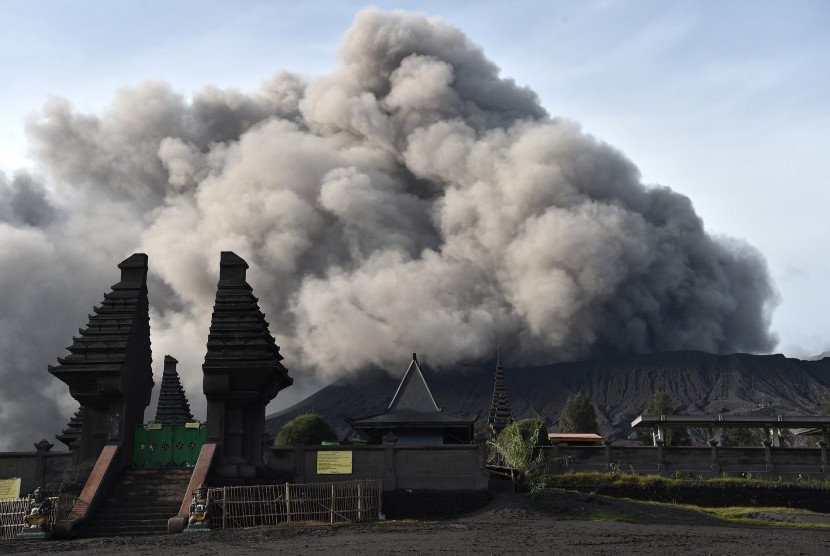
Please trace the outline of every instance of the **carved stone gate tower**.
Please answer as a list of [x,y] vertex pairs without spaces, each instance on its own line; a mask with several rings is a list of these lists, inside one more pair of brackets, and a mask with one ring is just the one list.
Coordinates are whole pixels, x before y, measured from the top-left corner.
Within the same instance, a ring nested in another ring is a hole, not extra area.
[[86,328],[80,330],[69,349],[70,355],[58,359],[59,366],[49,366],[49,372],[69,386],[70,394],[81,404],[83,419],[80,438],[75,443],[75,466],[96,459],[106,444],[121,444],[121,462],[131,462],[134,430],[137,425],[142,423],[144,410],[149,403],[153,382],[152,378],[148,295],[146,282],[148,267],[147,254],[136,253],[120,263],[121,279],[104,298],[100,306],[94,307]]
[[294,384],[282,362],[282,357],[250,286],[246,281],[247,263],[233,252],[221,252],[220,274],[203,367],[203,387],[207,400],[207,442],[216,442],[220,447],[220,455],[216,471],[218,477],[243,479],[256,477],[256,467],[262,465],[262,442],[266,406],[282,389]]

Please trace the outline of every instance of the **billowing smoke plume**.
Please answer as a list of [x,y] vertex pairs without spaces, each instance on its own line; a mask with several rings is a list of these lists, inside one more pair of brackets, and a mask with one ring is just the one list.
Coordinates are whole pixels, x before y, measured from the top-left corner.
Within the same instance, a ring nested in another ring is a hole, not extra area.
[[119,274],[114,265],[134,251],[146,251],[150,260],[153,345],[157,367],[166,352],[178,357],[183,380],[197,414],[202,409],[200,371],[217,279],[219,250],[234,250],[252,264],[249,276],[297,383],[312,375],[322,380],[373,364],[399,371],[409,352],[425,352],[432,366],[452,370],[455,363],[492,357],[497,334],[513,365],[629,352],[694,349],[717,352],[770,350],[775,342],[768,329],[773,291],[763,258],[746,243],[708,236],[689,199],[664,187],[642,185],[636,167],[619,152],[581,131],[575,123],[548,116],[533,92],[499,76],[499,69],[457,29],[438,19],[369,10],[359,13],[340,50],[340,68],[332,75],[312,80],[281,71],[254,93],[207,88],[188,100],[162,83],[145,83],[118,92],[111,107],[101,115],[76,114],[67,101],[52,99],[27,126],[42,179],[22,174],[0,180],[0,448],[19,447],[59,431],[75,408],[63,385],[45,371]]

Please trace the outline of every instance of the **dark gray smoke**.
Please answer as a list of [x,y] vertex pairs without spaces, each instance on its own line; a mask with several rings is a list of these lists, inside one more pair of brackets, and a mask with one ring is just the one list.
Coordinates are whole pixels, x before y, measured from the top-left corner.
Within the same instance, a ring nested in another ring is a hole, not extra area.
[[709,236],[689,199],[664,187],[643,185],[636,167],[617,150],[582,132],[574,122],[549,117],[533,92],[499,76],[499,70],[460,30],[436,18],[370,9],[358,15],[341,48],[337,72],[312,81],[281,71],[252,93],[209,87],[187,100],[162,83],[145,83],[118,92],[111,107],[102,115],[78,114],[65,100],[51,100],[27,127],[47,188],[24,176],[0,183],[0,404],[0,449],[18,447],[58,431],[75,409],[63,386],[45,372],[118,274],[114,265],[135,250],[150,254],[153,348],[159,377],[164,353],[178,357],[182,378],[197,416],[202,410],[200,369],[216,285],[220,250],[234,250],[251,263],[250,278],[297,383],[312,375],[322,380],[375,363],[398,370],[407,353],[424,352],[439,369],[492,356],[496,337],[511,347],[510,364],[545,362],[607,354],[685,349],[766,352],[776,345],[768,325],[774,294],[763,257],[744,242]]

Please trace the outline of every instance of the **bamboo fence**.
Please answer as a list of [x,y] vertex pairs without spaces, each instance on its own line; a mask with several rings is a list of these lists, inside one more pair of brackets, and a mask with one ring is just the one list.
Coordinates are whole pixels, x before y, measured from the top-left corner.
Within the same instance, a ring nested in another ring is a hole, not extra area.
[[224,529],[314,523],[364,522],[377,520],[382,510],[382,482],[376,479],[335,483],[268,485],[256,486],[237,486],[210,488],[207,500],[211,509],[211,527]]
[[[24,518],[28,512],[31,497],[4,500],[0,500],[0,540],[8,540],[15,539],[18,533],[20,533],[24,525]],[[50,497],[52,502],[51,523],[53,524],[58,520],[64,518],[71,510],[76,500],[74,495],[61,494],[55,497]]]

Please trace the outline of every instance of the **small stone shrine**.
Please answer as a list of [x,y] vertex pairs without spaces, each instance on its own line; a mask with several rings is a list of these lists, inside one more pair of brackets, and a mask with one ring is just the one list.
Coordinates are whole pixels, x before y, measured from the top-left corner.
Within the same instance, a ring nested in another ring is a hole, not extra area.
[[262,466],[262,448],[266,405],[283,389],[294,384],[282,362],[282,357],[250,286],[246,281],[247,263],[233,252],[221,252],[220,273],[203,368],[203,387],[207,400],[207,442],[214,442],[220,445],[220,454],[216,470],[217,476],[223,479],[247,479],[256,477],[258,466]]
[[71,354],[58,360],[59,366],[49,366],[49,372],[69,386],[70,395],[82,405],[83,423],[79,440],[75,440],[75,466],[95,460],[107,443],[121,444],[121,460],[125,465],[131,462],[134,430],[137,425],[142,423],[144,409],[149,403],[153,385],[151,363],[149,308],[146,282],[148,266],[147,255],[138,253],[131,256],[119,264],[121,279],[104,298],[100,306],[93,307],[86,329],[80,329],[68,350]]
[[170,355],[166,355],[164,359],[164,368],[156,412],[154,421],[166,425],[178,425],[193,421],[193,416],[176,368],[178,361]]

